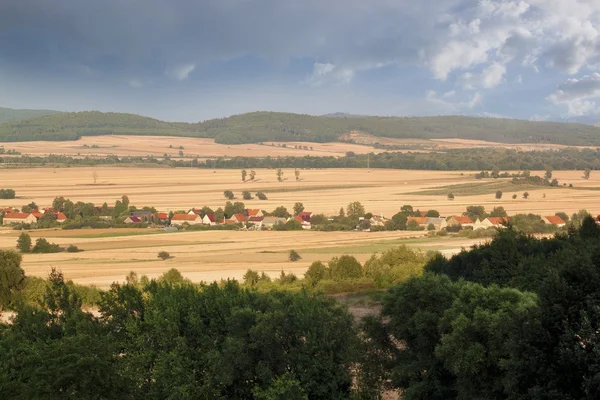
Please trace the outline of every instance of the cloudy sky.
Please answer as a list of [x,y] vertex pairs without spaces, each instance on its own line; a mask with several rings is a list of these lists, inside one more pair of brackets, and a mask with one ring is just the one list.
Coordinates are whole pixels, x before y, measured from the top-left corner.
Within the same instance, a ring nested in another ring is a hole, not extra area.
[[458,114],[544,120],[600,121],[600,0],[158,0],[0,0],[0,106],[15,108],[39,108],[133,112],[168,120],[194,121],[257,110],[268,110],[320,114],[335,112],[381,115],[427,115]]

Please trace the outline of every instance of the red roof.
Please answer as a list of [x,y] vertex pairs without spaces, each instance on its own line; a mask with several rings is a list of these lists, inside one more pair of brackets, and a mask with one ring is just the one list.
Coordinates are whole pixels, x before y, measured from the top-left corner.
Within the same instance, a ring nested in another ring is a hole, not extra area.
[[312,212],[308,212],[304,211],[302,212],[297,215],[303,219],[301,220],[307,221],[305,222],[310,222],[310,219],[312,215]]
[[489,217],[488,220],[494,225],[506,225],[509,221],[507,217]]
[[137,223],[141,223],[142,221],[139,217],[131,216],[132,217],[128,217],[132,222]]
[[24,219],[28,218],[30,214],[26,213],[12,212],[7,214],[3,217],[6,219]]
[[473,222],[471,218],[467,216],[454,216],[451,218],[453,218],[460,224],[473,224]]
[[167,220],[168,218],[168,214],[163,212],[159,213],[158,214],[158,219],[163,220]]
[[240,213],[236,214],[234,214],[231,219],[235,219],[234,218],[239,222],[245,222],[246,220],[246,216],[244,214]]
[[425,224],[427,219],[426,217],[408,217],[406,222],[415,221],[420,225]]
[[199,216],[195,214],[189,215],[191,214],[174,214],[172,218],[172,221],[195,221],[198,217]]
[[215,215],[213,214],[207,214],[204,216],[208,218],[210,222],[216,222],[215,217]]
[[248,216],[250,217],[254,217],[258,215],[261,211],[260,209],[247,209],[246,211]]
[[67,218],[65,214],[61,212],[57,212],[59,213],[56,213],[57,221],[62,221],[67,220]]
[[264,217],[258,217],[254,216],[256,217],[249,217],[248,220],[250,222],[260,222],[264,220]]
[[43,214],[41,212],[37,211],[34,211],[30,214],[32,214],[37,218],[39,219],[43,217]]
[[543,217],[551,224],[556,225],[564,225],[566,224],[564,220],[561,217],[557,216],[547,216]]

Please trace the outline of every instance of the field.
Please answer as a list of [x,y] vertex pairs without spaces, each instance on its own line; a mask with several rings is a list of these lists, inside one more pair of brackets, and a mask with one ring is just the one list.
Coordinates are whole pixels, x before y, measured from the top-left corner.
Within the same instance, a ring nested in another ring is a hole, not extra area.
[[[293,170],[285,170],[285,182],[278,182],[274,170],[257,170],[257,181],[243,183],[238,170],[204,170],[192,169],[103,167],[99,168],[58,168],[0,169],[0,187],[16,189],[18,199],[0,201],[0,206],[19,207],[34,201],[40,206],[49,206],[55,196],[64,196],[76,200],[101,204],[106,201],[110,204],[126,193],[132,204],[155,206],[159,211],[182,210],[206,205],[215,208],[224,205],[223,190],[232,189],[240,199],[242,190],[264,191],[269,199],[265,201],[253,200],[245,201],[247,207],[271,210],[282,204],[291,210],[295,202],[303,202],[307,210],[317,213],[336,214],[351,201],[360,201],[368,211],[390,217],[405,203],[422,210],[437,209],[444,215],[462,213],[467,205],[483,205],[489,210],[496,206],[503,206],[511,214],[523,212],[550,214],[560,211],[571,213],[583,208],[599,214],[600,174],[592,173],[590,180],[584,180],[579,171],[555,171],[553,175],[563,182],[572,183],[574,188],[518,187],[505,180],[475,180],[472,172],[445,172],[390,170],[302,170],[299,181],[294,180]],[[423,233],[405,232],[361,233],[357,232],[239,232],[222,231],[166,233],[150,229],[107,230],[33,231],[32,237],[42,236],[62,245],[75,244],[86,251],[74,254],[24,255],[24,268],[28,274],[45,276],[52,266],[61,268],[67,277],[81,283],[106,286],[115,280],[122,280],[130,270],[155,277],[173,266],[195,281],[228,278],[240,278],[248,268],[263,270],[274,276],[283,270],[301,274],[313,260],[329,260],[332,256],[349,253],[364,261],[375,251],[379,252],[403,243],[422,249],[438,249],[450,254],[477,242],[445,238],[410,238]],[[0,248],[13,248],[19,232],[5,228],[0,230]],[[287,262],[287,252],[292,248],[300,252],[304,259],[296,263]],[[164,249],[175,257],[166,261],[157,260],[156,253]],[[500,186],[505,193],[502,199],[496,200],[494,194]],[[446,196],[448,190],[455,191],[456,200],[450,201]],[[527,201],[520,196],[526,190],[531,194]],[[98,184],[93,184],[93,171],[98,175]],[[520,194],[516,200],[511,199],[514,192]]]

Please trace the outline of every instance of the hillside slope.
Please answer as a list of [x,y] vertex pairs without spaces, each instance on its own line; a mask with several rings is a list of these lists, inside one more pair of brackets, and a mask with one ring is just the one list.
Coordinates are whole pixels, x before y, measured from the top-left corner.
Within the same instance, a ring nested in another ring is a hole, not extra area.
[[258,112],[244,114],[192,124],[184,123],[172,123],[132,114],[92,112],[63,113],[22,121],[0,124],[0,141],[71,140],[84,136],[112,134],[180,136],[207,138],[214,138],[219,143],[230,144],[253,143],[267,141],[292,141],[325,142],[337,141],[341,135],[353,131],[365,132],[377,137],[431,139],[453,138],[482,140],[506,143],[551,143],[569,145],[583,145],[600,146],[600,129],[593,126],[571,123],[534,122],[530,121],[456,116],[426,117],[342,117],[314,116],[288,113]]
[[48,115],[60,113],[59,111],[49,110],[36,110],[20,109],[16,109],[4,108],[0,107],[0,123],[7,122],[22,120],[30,119]]

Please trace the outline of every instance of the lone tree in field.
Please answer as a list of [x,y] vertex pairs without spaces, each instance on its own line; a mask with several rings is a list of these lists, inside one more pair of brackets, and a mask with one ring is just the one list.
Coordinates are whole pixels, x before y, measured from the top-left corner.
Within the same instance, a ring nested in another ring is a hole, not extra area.
[[225,198],[229,200],[231,200],[235,198],[234,194],[231,190],[227,190],[223,192]]
[[266,200],[268,199],[265,193],[261,192],[258,192],[257,191],[256,196],[259,200]]
[[276,173],[278,181],[281,182],[283,181],[283,176],[284,174],[281,168],[278,168]]
[[18,253],[12,250],[0,250],[0,277],[3,277],[0,280],[0,311],[11,305],[15,294],[22,289],[24,283],[25,277],[24,271],[21,267],[22,256]]
[[448,193],[447,197],[449,201],[450,200],[454,200],[455,197],[453,193]]
[[294,172],[295,173],[295,177],[296,181],[299,181],[300,177],[300,170],[296,168]]
[[503,195],[502,191],[498,190],[495,195],[496,200],[497,199],[501,199]]
[[299,260],[302,258],[299,254],[299,253],[294,250],[290,250],[289,255],[289,257],[288,257],[291,262],[294,262]]
[[246,182],[247,172],[245,169],[242,169],[241,173],[242,181],[245,182]]
[[93,176],[93,183],[96,184],[98,179],[98,175],[97,171],[93,171],[92,178]]
[[346,215],[351,218],[354,219],[359,219],[360,217],[364,217],[365,213],[365,208],[360,202],[357,201],[349,203],[346,209]]
[[22,232],[19,237],[17,241],[17,246],[16,244],[17,249],[23,253],[28,253],[31,251],[32,245],[31,239],[28,233]]
[[522,193],[524,194],[522,195],[524,199],[528,199],[529,195],[529,194],[528,192],[524,192],[526,193]]
[[586,180],[590,178],[591,171],[590,168],[586,168],[584,171],[584,175],[583,176],[585,180],[586,178]]
[[553,172],[552,174],[552,169],[548,168],[547,167],[545,174],[545,176],[544,174],[546,180],[550,180],[552,178]]
[[512,199],[517,199],[518,195],[517,197],[517,194],[513,194]]
[[245,200],[251,200],[252,198],[251,192],[247,191],[243,191],[242,193],[244,201]]
[[256,172],[253,170],[251,170],[249,174],[249,180],[252,181],[255,179]]
[[170,254],[168,252],[164,251],[160,251],[156,257],[162,260],[166,260],[170,258]]

